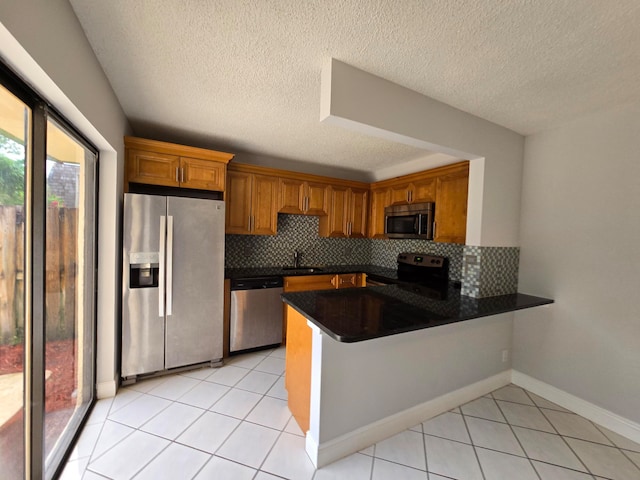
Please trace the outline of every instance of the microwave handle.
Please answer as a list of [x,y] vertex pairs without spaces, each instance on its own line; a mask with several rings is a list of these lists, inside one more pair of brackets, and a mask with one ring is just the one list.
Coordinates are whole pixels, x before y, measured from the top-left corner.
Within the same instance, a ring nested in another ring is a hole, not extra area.
[[420,235],[422,232],[423,223],[423,219],[424,215],[420,214],[417,214],[414,223],[414,229],[416,234]]
[[384,226],[384,233],[385,235],[388,234],[388,222],[389,216],[387,215],[385,215]]

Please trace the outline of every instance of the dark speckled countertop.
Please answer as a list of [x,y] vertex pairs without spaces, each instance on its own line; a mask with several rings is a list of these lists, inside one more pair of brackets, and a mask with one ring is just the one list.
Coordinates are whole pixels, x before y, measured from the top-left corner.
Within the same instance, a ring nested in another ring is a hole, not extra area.
[[365,265],[325,265],[317,266],[315,271],[311,273],[304,271],[286,270],[282,267],[237,268],[231,268],[225,269],[225,278],[235,279],[242,278],[253,278],[271,276],[278,276],[282,277],[289,276],[299,276],[350,273],[366,273],[370,278],[392,283],[398,281],[397,270],[373,265],[363,264]]
[[295,292],[282,294],[283,301],[294,308],[336,341],[351,343],[427,328],[489,316],[553,303],[553,300],[519,293],[483,298],[475,298],[461,295],[460,290],[450,285],[446,299],[432,299],[418,293],[414,293],[411,288],[401,285],[390,285],[386,286],[318,291]]
[[244,268],[225,269],[225,277],[233,279],[272,276],[292,276],[349,273],[365,273],[372,279],[390,283],[391,285],[373,287],[284,293],[282,297],[284,301],[337,341],[349,343],[361,341],[509,312],[554,303],[550,299],[519,293],[482,298],[475,298],[461,295],[459,286],[450,283],[444,299],[433,299],[414,291],[410,286],[399,283],[396,270],[372,265],[333,265],[321,267],[312,273],[301,271],[284,270],[280,267]]

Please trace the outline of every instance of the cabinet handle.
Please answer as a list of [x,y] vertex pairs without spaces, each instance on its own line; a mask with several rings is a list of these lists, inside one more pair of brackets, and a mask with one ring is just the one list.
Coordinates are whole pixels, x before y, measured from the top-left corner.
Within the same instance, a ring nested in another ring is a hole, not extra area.
[[180,169],[181,173],[181,183],[184,183],[184,168],[182,168]]
[[304,211],[307,212],[309,209],[309,196],[305,197],[304,207]]
[[176,176],[175,181],[179,183],[179,169],[180,168],[176,167]]

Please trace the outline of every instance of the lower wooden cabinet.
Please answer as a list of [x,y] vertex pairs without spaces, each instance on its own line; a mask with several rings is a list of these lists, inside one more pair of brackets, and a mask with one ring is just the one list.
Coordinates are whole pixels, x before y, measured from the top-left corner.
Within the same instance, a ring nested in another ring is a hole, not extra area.
[[290,292],[335,289],[336,285],[335,274],[329,274],[325,275],[310,275],[306,276],[284,277],[284,292]]
[[288,407],[303,433],[309,431],[310,407],[311,367],[312,339],[312,332],[305,317],[288,305],[284,313],[287,320],[287,342],[285,362],[285,387],[287,391]]

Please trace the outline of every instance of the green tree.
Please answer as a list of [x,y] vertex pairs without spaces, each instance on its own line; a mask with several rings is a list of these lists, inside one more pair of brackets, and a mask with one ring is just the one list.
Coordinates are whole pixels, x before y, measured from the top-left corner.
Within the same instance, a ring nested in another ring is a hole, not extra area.
[[0,131],[0,204],[5,205],[21,205],[24,203],[25,175],[24,149],[23,145],[9,137],[4,135]]
[[22,205],[24,202],[24,171],[25,169],[24,160],[14,160],[0,153],[0,204],[5,205]]

